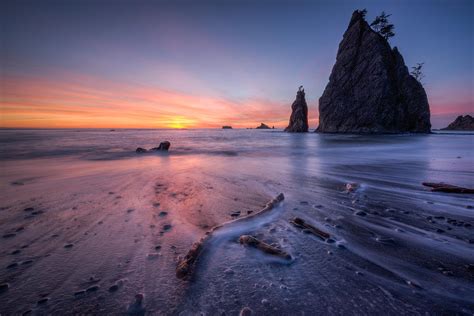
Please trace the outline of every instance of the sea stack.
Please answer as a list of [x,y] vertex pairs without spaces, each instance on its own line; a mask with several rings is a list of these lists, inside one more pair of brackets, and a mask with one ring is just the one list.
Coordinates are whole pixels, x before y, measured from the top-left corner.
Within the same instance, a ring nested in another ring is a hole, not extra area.
[[474,131],[474,118],[470,115],[466,115],[464,116],[460,115],[451,123],[446,127],[441,130],[451,130],[470,131]]
[[297,92],[296,99],[293,103],[291,109],[292,107],[292,112],[290,118],[288,127],[285,128],[284,132],[292,132],[299,133],[308,132],[308,107],[305,98],[305,93],[303,87],[304,86],[300,86]]
[[316,132],[331,133],[429,133],[431,128],[429,106],[427,96],[421,83],[410,74],[401,55],[396,47],[392,49],[386,39],[372,29],[364,19],[364,12],[356,10],[353,14],[348,27],[339,46],[336,61],[323,94],[319,100],[319,126]]

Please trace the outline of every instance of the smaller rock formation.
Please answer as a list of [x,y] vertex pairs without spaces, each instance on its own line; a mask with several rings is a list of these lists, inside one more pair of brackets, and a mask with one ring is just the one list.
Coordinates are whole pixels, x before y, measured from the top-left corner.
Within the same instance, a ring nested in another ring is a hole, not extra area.
[[225,125],[227,126],[222,126],[222,129],[232,129],[232,126],[229,126]]
[[451,123],[446,127],[441,130],[451,130],[470,131],[474,131],[474,119],[473,117],[469,115],[465,115],[465,116],[460,115]]
[[263,123],[261,123],[260,126],[256,127],[256,129],[269,129],[271,128],[267,125]]
[[136,153],[145,153],[153,151],[168,151],[171,145],[169,141],[163,141],[165,142],[161,142],[159,146],[157,147],[152,148],[148,150],[144,148],[140,147],[139,146],[136,150]]
[[299,133],[308,132],[309,125],[308,122],[308,107],[305,98],[305,93],[303,87],[304,86],[300,86],[297,93],[296,98],[292,105],[292,113],[290,117],[289,124],[287,128],[285,128],[285,132],[294,132]]
[[155,151],[159,151],[163,150],[164,151],[168,151],[170,147],[170,145],[171,145],[169,141],[164,141],[163,143],[162,141],[158,147],[155,147],[149,150]]

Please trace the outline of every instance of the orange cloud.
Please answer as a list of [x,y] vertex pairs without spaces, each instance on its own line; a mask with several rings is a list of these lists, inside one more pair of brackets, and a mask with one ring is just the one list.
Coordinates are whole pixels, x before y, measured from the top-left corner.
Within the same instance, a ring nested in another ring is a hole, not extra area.
[[162,89],[158,87],[124,84],[81,75],[73,75],[62,79],[50,80],[41,78],[7,77],[2,78],[1,109],[0,127],[41,128],[204,128],[218,127],[231,124],[235,127],[256,127],[262,122],[279,127],[286,126],[291,111],[290,102],[286,103],[260,99],[234,100],[212,96],[196,95]]

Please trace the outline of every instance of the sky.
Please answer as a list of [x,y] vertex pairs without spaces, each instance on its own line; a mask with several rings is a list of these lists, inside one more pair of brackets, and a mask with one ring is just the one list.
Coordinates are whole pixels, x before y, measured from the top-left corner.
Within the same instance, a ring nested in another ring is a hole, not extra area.
[[228,125],[235,127],[256,127],[262,122],[279,128],[287,125],[298,87],[304,84],[309,110],[310,127],[318,126],[318,100],[324,90],[336,58],[337,48],[354,10],[366,8],[369,22],[383,10],[391,14],[390,20],[395,26],[395,36],[389,42],[399,48],[408,67],[424,61],[424,86],[428,95],[434,128],[444,127],[460,114],[474,114],[474,36],[474,1],[455,0],[339,1],[226,0],[178,1],[111,0],[29,1],[2,1],[0,13],[1,32],[0,69],[0,127],[49,128],[206,128]]

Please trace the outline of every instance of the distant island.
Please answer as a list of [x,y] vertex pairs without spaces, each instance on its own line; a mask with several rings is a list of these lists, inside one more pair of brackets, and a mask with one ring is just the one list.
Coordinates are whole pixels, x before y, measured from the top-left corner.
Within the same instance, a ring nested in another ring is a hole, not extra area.
[[256,127],[256,129],[271,129],[269,126],[263,123],[261,123],[260,126]]
[[469,131],[474,131],[474,118],[470,115],[466,115],[464,116],[460,115],[451,123],[446,127],[440,130],[450,130]]
[[230,126],[224,125],[226,126],[222,126],[222,129],[232,129],[232,126]]

